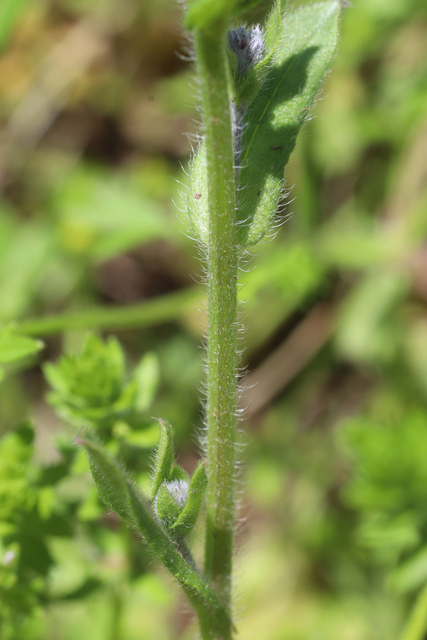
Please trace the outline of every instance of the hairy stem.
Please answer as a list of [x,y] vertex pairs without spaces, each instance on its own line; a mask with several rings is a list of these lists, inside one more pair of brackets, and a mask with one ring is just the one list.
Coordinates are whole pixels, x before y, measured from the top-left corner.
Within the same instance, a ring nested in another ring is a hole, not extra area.
[[[195,34],[196,55],[202,91],[202,100],[208,173],[209,233],[208,256],[208,333],[207,356],[208,371],[207,388],[207,442],[208,476],[205,557],[205,572],[230,619],[231,603],[231,582],[235,505],[236,410],[237,399],[236,382],[237,347],[236,324],[237,302],[237,265],[234,157],[230,107],[227,78],[226,41],[226,24],[220,23],[208,31],[198,30]],[[207,635],[206,625],[202,625],[203,637],[227,640],[232,637],[231,621],[224,635]]]

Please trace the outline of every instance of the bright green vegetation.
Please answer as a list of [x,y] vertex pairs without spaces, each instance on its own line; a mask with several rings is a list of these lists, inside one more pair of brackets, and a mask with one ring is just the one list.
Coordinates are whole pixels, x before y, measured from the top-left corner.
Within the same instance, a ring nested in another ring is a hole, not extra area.
[[[360,0],[345,11],[337,1],[282,3],[265,0],[190,0],[186,14],[168,0],[5,2],[0,11],[0,127],[0,638],[12,640],[152,640],[234,639],[297,640],[423,640],[427,632],[427,331],[425,150],[426,146],[426,10],[422,3]],[[204,140],[191,157],[182,131],[193,131],[196,107],[203,121]],[[182,22],[194,41],[195,67],[177,59]],[[207,279],[202,285],[195,243],[183,234],[186,223],[200,250]],[[237,392],[241,367],[248,366],[247,389]],[[198,97],[192,98],[190,75],[198,72]],[[173,177],[189,188],[180,198]],[[186,209],[179,221],[171,200]],[[237,415],[245,407],[246,419],[239,425]]]

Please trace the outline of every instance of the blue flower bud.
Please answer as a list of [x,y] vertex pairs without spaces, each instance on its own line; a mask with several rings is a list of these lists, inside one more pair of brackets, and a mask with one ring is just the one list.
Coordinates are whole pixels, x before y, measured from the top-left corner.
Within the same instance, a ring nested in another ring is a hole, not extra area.
[[170,482],[166,482],[166,486],[171,496],[175,501],[178,506],[182,509],[185,505],[188,499],[189,483],[184,480],[174,480]]
[[237,73],[240,75],[244,74],[250,67],[257,64],[263,57],[265,46],[264,39],[264,35],[260,26],[257,25],[248,31],[242,26],[234,30],[229,31],[228,35],[228,39],[230,47],[236,55],[237,63]]

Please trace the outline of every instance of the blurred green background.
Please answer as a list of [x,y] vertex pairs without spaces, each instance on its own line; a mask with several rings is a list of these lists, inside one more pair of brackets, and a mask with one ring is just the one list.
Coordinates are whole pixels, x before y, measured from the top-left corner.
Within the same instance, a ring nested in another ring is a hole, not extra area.
[[[133,440],[119,424],[113,430],[142,483],[147,482],[150,448],[157,438],[151,416],[160,416],[174,424],[180,463],[190,472],[196,464],[202,419],[201,382],[203,378],[203,285],[197,247],[189,237],[182,208],[191,135],[200,131],[194,66],[187,60],[189,44],[180,28],[182,8],[172,0],[1,0],[0,13],[0,322],[15,321],[46,342],[38,357],[10,366],[0,388],[0,585],[0,633],[5,640],[186,640],[195,636],[194,620],[176,589],[144,548],[98,503],[83,456],[71,445],[75,431],[60,420],[44,399],[48,388],[41,366],[66,351],[80,350],[93,319],[62,333],[27,319],[99,309],[96,324],[102,336],[116,335],[123,346],[130,370],[144,357],[143,380],[155,380],[144,407],[143,426]],[[287,168],[286,224],[250,256],[241,277],[243,306],[242,365],[248,370],[240,405],[247,410],[242,425],[241,517],[236,561],[237,621],[240,640],[388,640],[396,638],[427,579],[427,5],[419,0],[356,0],[344,13],[342,39],[336,63]],[[109,314],[138,305],[142,326],[123,326]],[[145,314],[145,305],[164,298],[165,304]],[[262,20],[269,5],[266,1],[254,19]]]

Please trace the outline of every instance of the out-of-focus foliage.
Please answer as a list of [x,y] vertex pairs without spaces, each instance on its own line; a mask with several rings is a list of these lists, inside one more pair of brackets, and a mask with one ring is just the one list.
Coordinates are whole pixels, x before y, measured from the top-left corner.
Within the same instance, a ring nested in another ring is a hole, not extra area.
[[[31,426],[24,424],[3,438],[0,444],[0,548],[1,555],[0,574],[0,627],[3,637],[9,640],[25,637],[32,638],[39,628],[37,622],[48,587],[47,576],[54,563],[49,550],[49,542],[52,536],[72,536],[72,530],[66,511],[58,502],[53,488],[50,483],[46,483],[42,470],[38,468],[33,459],[33,444],[34,432]],[[31,621],[35,624],[34,630]]]
[[132,437],[131,430],[147,426],[139,416],[150,406],[156,391],[158,378],[157,361],[154,354],[146,354],[135,368],[129,380],[125,380],[125,365],[124,354],[118,341],[112,337],[105,343],[93,335],[89,334],[80,355],[63,355],[57,364],[48,363],[44,368],[46,377],[54,391],[49,394],[49,401],[63,419],[77,426],[95,427],[116,435],[134,443],[138,442],[138,436]]
[[[235,563],[242,614],[238,632],[243,640],[390,640],[399,634],[426,575],[426,540],[423,484],[427,403],[427,190],[425,177],[427,138],[427,7],[417,0],[355,0],[344,13],[342,39],[335,65],[285,174],[289,218],[276,236],[258,248],[242,274],[243,322],[247,328],[242,361],[250,370],[241,404],[247,408],[243,511],[249,525],[237,536],[244,548]],[[181,8],[172,0],[124,0],[120,2],[68,0],[14,2],[2,1],[0,11],[0,317],[3,324],[32,316],[77,311],[95,305],[118,309],[185,288],[201,278],[196,249],[186,237],[171,201],[182,202],[178,194],[191,148],[183,132],[197,132],[196,90],[190,81],[190,65],[175,54],[186,47],[181,30]],[[1,534],[1,638],[77,640],[90,634],[92,640],[190,640],[195,628],[167,581],[140,544],[103,508],[91,483],[84,453],[70,444],[74,435],[41,400],[45,392],[42,370],[32,358],[11,363],[0,386],[0,427],[5,447],[23,451],[18,473],[12,469],[12,452],[0,456],[0,493],[9,496],[17,522],[34,524],[33,559],[23,554],[16,523]],[[131,373],[149,351],[158,358],[159,385],[139,415],[143,430],[119,419],[105,434],[148,497],[149,444],[155,443],[159,431],[150,416],[162,416],[175,426],[178,463],[190,474],[195,466],[194,436],[200,429],[202,310],[194,307],[174,321],[117,333]],[[47,338],[37,360],[57,361],[61,353],[80,353],[86,333],[75,330]],[[37,428],[35,442],[23,438],[19,426],[28,414]],[[52,514],[66,520],[70,537],[52,531]],[[43,571],[32,566],[42,544],[50,555]],[[252,8],[255,21],[263,21],[271,2],[262,2]],[[144,434],[145,446],[125,440]],[[147,390],[154,373],[139,388]]]
[[[13,331],[13,327],[7,326],[0,330],[0,362],[2,365],[11,363],[33,355],[39,351],[43,345],[40,341],[35,340],[23,335],[20,335]],[[4,374],[4,370],[0,367],[0,381]]]
[[427,524],[426,497],[426,474],[425,461],[427,450],[426,412],[422,409],[412,408],[394,416],[382,416],[380,410],[365,418],[361,416],[348,424],[345,429],[347,442],[355,459],[351,481],[345,491],[345,498],[348,504],[359,511],[361,522],[357,533],[361,544],[373,549],[380,561],[395,569],[392,576],[392,585],[400,589],[410,589],[426,583],[426,528]]

